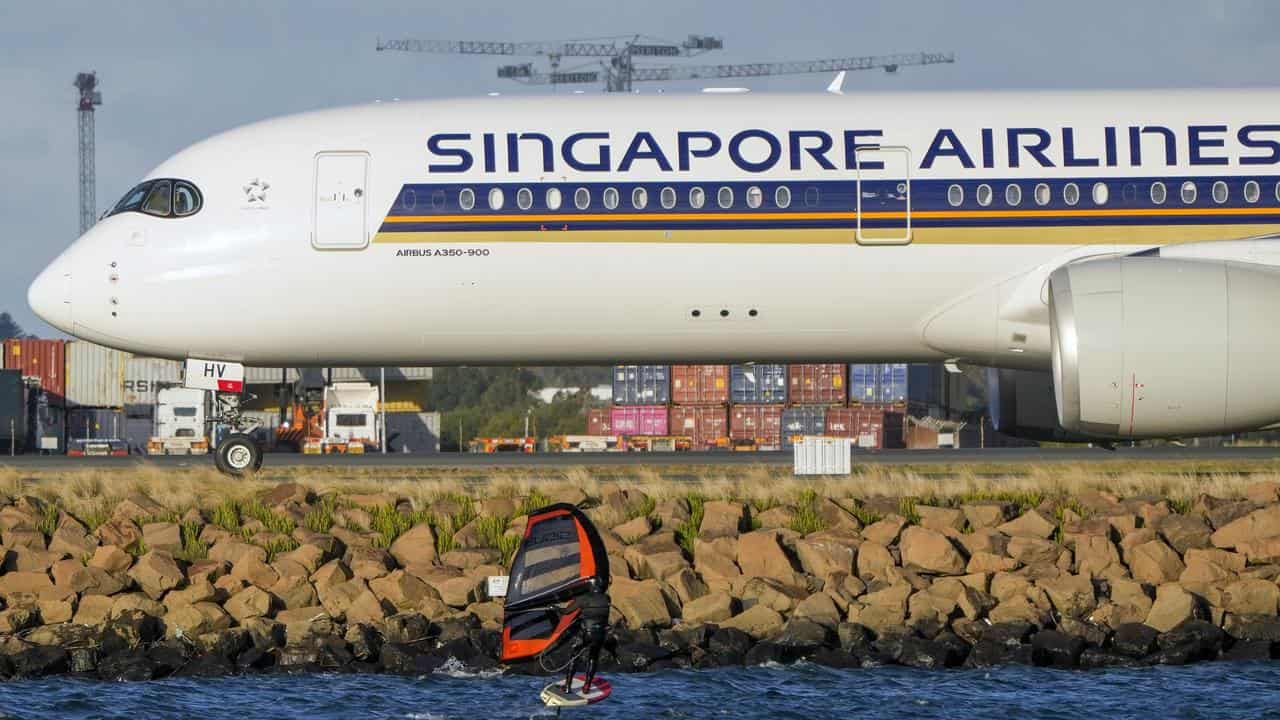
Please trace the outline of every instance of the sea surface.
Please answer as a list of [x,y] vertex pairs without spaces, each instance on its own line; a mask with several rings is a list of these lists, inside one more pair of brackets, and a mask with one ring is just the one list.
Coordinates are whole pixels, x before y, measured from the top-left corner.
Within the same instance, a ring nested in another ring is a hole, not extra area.
[[[1189,666],[1095,671],[1069,671],[1019,667],[938,672],[892,667],[842,671],[811,665],[664,672],[613,676],[613,697],[590,708],[563,711],[564,718],[733,718],[756,719],[793,718],[836,720],[848,718],[977,718],[1003,720],[1080,717],[1087,720],[1205,718],[1280,718],[1280,664],[1207,663]],[[462,719],[554,718],[555,712],[540,705],[537,695],[547,680],[522,676],[480,676],[445,672],[417,678],[376,675],[260,675],[213,679],[176,679],[139,683],[108,683],[66,678],[0,683],[0,716],[15,718],[230,718],[236,720],[299,718],[310,720],[361,718]]]

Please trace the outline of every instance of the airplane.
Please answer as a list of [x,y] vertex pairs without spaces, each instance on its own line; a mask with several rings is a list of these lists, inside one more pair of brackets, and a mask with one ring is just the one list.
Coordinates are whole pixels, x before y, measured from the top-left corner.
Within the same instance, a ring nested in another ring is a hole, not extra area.
[[[239,127],[185,148],[156,168],[33,280],[28,301],[39,317],[70,335],[129,352],[188,361],[188,384],[206,367],[230,373],[217,384],[221,420],[241,429],[236,403],[243,366],[408,365],[759,361],[956,362],[1001,368],[994,393],[1002,431],[1029,436],[1106,441],[1228,433],[1278,426],[1280,404],[1280,116],[1271,90],[1198,90],[936,92],[509,97],[387,102],[298,114]],[[218,450],[219,468],[237,475],[261,464],[261,451],[238,432]]]

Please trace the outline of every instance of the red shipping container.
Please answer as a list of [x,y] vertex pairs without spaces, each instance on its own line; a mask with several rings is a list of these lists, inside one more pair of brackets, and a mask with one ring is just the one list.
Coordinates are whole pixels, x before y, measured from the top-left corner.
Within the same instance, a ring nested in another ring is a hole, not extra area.
[[671,408],[669,428],[672,435],[691,437],[693,450],[707,450],[716,448],[718,439],[729,437],[728,416],[726,408],[722,406],[676,406]]
[[610,408],[589,408],[587,411],[587,434],[593,436],[608,436],[612,435],[611,429],[612,425]]
[[729,400],[729,365],[676,365],[671,367],[671,397],[673,403],[687,405],[706,405],[727,404]]
[[753,440],[763,447],[781,447],[781,420],[783,408],[779,405],[735,405],[731,408],[730,437],[736,440]]
[[904,414],[873,406],[859,406],[850,408],[829,408],[827,414],[827,435],[832,436],[853,438],[857,447],[868,449],[903,448]]
[[825,435],[832,437],[845,437],[852,438],[856,437],[856,432],[859,412],[864,409],[860,407],[833,407],[827,409],[825,419]]
[[814,404],[841,405],[847,402],[847,388],[845,376],[847,366],[840,364],[791,364],[788,370],[789,384],[788,399],[791,404]]
[[612,430],[612,434],[620,436],[635,436],[639,435],[656,436],[668,436],[668,411],[666,406],[615,406],[611,408],[610,423]]
[[60,406],[65,404],[66,367],[65,352],[65,340],[22,339],[6,339],[3,344],[3,368],[8,369],[19,369],[24,377],[38,377],[51,405]]

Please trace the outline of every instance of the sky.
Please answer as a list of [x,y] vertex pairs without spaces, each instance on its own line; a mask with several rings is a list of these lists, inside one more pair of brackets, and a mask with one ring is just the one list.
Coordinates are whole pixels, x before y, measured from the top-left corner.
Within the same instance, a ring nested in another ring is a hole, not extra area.
[[[26,306],[26,289],[34,276],[78,235],[77,94],[71,83],[78,71],[96,70],[104,100],[96,115],[97,211],[109,207],[149,170],[188,144],[241,124],[292,112],[393,98],[407,99],[549,92],[495,78],[496,67],[514,58],[375,52],[378,38],[552,40],[641,34],[677,41],[690,34],[720,36],[725,49],[688,62],[744,62],[794,60],[928,50],[955,52],[956,64],[850,74],[845,89],[908,89],[1277,87],[1277,116],[1280,112],[1280,3],[1263,0],[942,1],[665,0],[619,3],[579,0],[429,2],[229,1],[4,2],[0,2],[0,246],[0,311],[8,310],[28,332],[56,337]],[[792,92],[820,90],[830,82],[830,76],[801,75],[732,82],[758,91]],[[703,82],[661,85],[666,92],[699,90]]]

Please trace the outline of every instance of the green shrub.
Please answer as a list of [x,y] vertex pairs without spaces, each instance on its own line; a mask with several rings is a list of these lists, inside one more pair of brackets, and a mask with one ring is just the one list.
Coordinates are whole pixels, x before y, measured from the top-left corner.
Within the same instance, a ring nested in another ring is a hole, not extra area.
[[299,544],[297,540],[289,536],[276,536],[263,545],[268,557],[267,561],[272,562],[278,554],[289,552],[298,548]]
[[321,497],[315,505],[305,513],[303,520],[303,526],[312,532],[326,534],[332,529],[335,523],[335,512],[338,506],[337,498],[333,495],[326,495]]
[[56,502],[49,502],[44,505],[41,511],[41,516],[37,522],[37,529],[46,536],[50,536],[55,532],[57,528],[60,508]]
[[384,505],[373,508],[370,512],[371,518],[371,528],[377,535],[373,543],[375,547],[388,548],[402,534],[413,526],[413,521],[408,515],[401,513],[392,505]]
[[505,518],[482,516],[476,519],[476,528],[481,539],[486,547],[500,548],[500,544],[506,530],[509,521]]
[[519,546],[521,540],[520,536],[514,535],[503,535],[498,538],[496,546],[500,553],[501,559],[501,563],[504,568],[509,568],[513,557]]
[[705,497],[698,493],[692,493],[687,496],[690,508],[690,518],[684,522],[675,530],[678,543],[691,558],[693,555],[695,542],[705,513]]
[[551,499],[539,490],[533,489],[528,496],[523,499],[518,510],[519,515],[529,515],[536,510],[551,504]]
[[867,507],[860,502],[856,502],[850,511],[864,526],[873,524],[883,518],[882,514]]
[[236,503],[232,500],[225,500],[214,509],[211,518],[211,523],[234,533],[240,531],[240,514]]
[[825,528],[825,524],[817,509],[818,495],[813,489],[805,489],[800,494],[797,500],[795,512],[789,526],[795,532],[805,535],[820,531]]
[[296,527],[295,521],[290,517],[278,513],[267,507],[257,500],[253,499],[240,503],[238,509],[241,518],[250,518],[260,521],[267,530],[284,535],[290,535]]
[[643,501],[628,508],[627,519],[630,520],[644,516],[651,516],[654,512],[656,507],[656,503],[655,499],[645,494]]
[[208,545],[200,540],[201,525],[197,522],[183,522],[181,525],[182,547],[176,557],[189,563],[208,558]]

